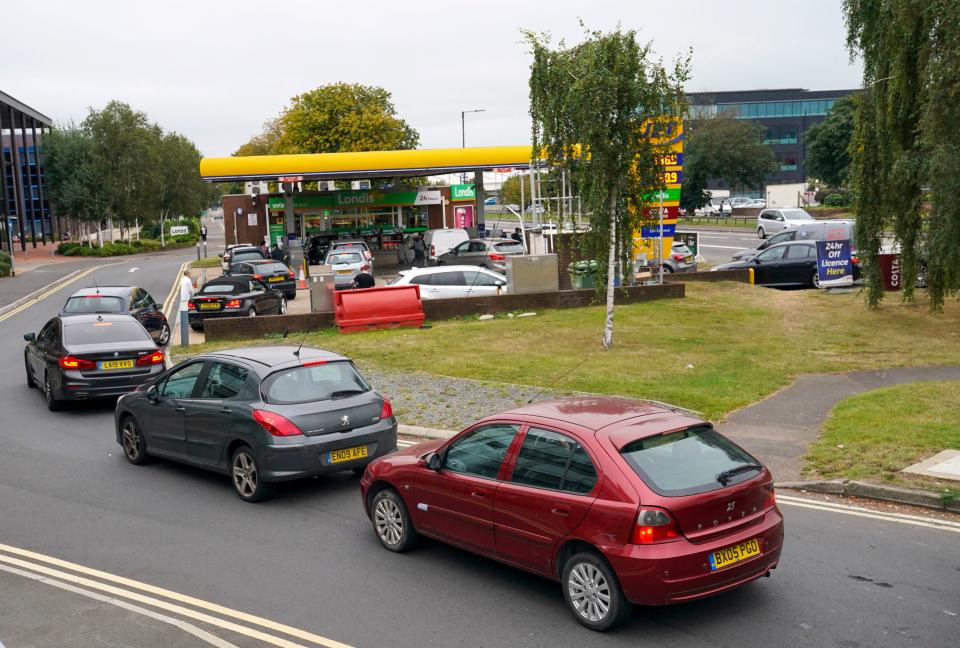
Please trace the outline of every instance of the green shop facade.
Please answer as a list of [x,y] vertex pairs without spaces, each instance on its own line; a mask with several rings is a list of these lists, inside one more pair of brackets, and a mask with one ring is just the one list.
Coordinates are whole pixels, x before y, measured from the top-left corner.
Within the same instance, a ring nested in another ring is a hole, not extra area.
[[[300,237],[328,234],[384,238],[445,227],[471,226],[476,192],[472,184],[438,187],[427,187],[409,190],[347,190],[327,192],[307,192],[295,194],[293,203],[296,229]],[[285,197],[281,194],[270,194],[265,202],[271,242],[284,237],[284,221]],[[464,221],[465,210],[471,218]]]

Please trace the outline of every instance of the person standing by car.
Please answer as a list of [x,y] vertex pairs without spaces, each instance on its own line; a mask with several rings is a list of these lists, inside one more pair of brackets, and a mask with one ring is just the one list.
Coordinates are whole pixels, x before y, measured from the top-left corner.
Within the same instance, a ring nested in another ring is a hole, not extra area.
[[511,236],[512,239],[518,242],[522,242],[523,238],[521,228],[517,227],[514,232]]
[[414,261],[413,263],[414,267],[424,267],[425,255],[426,248],[422,237],[419,234],[415,236],[412,246],[414,253]]
[[263,239],[259,247],[260,251],[262,255],[265,259],[271,257],[267,243],[266,239]]
[[358,289],[363,289],[374,288],[376,285],[374,276],[367,272],[359,272],[354,279],[354,287]]
[[278,244],[275,244],[271,253],[269,257],[276,261],[280,262],[284,262],[284,255],[283,251]]
[[191,300],[195,293],[195,287],[189,269],[184,269],[180,284],[180,311],[185,313],[188,309],[188,302]]

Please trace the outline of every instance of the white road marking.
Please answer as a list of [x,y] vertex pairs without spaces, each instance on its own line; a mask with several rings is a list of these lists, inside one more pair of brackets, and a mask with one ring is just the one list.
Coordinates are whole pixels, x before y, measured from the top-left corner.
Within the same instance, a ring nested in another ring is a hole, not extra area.
[[[323,637],[307,631],[176,592],[49,556],[0,543],[0,562],[9,564],[92,589],[99,590],[171,612],[283,648],[305,648],[303,645],[242,625],[155,598],[142,595],[132,590],[140,590],[240,621],[298,638],[328,648],[353,648],[347,644]],[[120,585],[130,589],[109,585],[70,573],[50,568],[38,563],[44,563]],[[11,557],[4,554],[13,554],[36,562]]]
[[133,267],[128,270],[129,274],[130,273],[136,272],[139,268],[137,267]]
[[737,250],[742,250],[746,248],[740,246],[730,246],[710,245],[701,243],[700,246],[702,248],[726,249]]
[[99,266],[90,268],[74,277],[74,278],[59,285],[39,295],[35,298],[15,309],[6,313],[0,317],[0,322],[4,321],[17,314],[25,310],[31,306],[41,301],[65,287],[92,273],[92,272],[106,266]]
[[[230,643],[188,622],[162,614],[113,598],[103,595],[56,580],[16,568],[0,565],[0,570],[33,580],[118,607],[174,626],[218,648],[238,648],[235,644]],[[4,645],[0,643],[0,648]]]
[[960,533],[960,524],[954,521],[903,514],[878,512],[867,508],[844,504],[825,502],[818,500],[787,496],[777,493],[777,500],[778,504],[847,515],[895,523],[935,529],[951,532]]

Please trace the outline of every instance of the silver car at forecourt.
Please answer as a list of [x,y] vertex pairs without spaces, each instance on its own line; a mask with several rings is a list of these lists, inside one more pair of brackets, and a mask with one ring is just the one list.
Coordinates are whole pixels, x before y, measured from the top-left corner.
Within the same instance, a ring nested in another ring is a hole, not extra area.
[[115,413],[116,438],[128,461],[139,466],[152,457],[162,457],[228,475],[239,497],[251,503],[268,497],[273,483],[352,469],[358,476],[372,460],[396,450],[397,424],[390,402],[367,384],[349,359],[325,350],[307,347],[273,346],[218,351],[188,359],[118,401]]

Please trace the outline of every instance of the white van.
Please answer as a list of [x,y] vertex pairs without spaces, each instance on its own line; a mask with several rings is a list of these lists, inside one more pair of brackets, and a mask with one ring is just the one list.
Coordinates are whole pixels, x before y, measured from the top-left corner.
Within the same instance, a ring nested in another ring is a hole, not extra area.
[[457,229],[449,228],[447,229],[438,229],[428,230],[423,233],[428,265],[435,265],[437,258],[442,255],[448,252],[456,246],[465,241],[469,240],[469,234],[466,229]]

